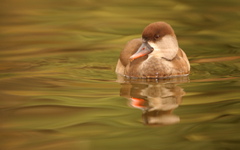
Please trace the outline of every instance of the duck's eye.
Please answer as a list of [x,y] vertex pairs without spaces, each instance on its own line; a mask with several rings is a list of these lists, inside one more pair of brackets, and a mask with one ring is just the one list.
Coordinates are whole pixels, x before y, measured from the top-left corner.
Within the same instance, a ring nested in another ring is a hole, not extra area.
[[156,36],[155,34],[155,39],[159,38],[160,36],[158,33]]

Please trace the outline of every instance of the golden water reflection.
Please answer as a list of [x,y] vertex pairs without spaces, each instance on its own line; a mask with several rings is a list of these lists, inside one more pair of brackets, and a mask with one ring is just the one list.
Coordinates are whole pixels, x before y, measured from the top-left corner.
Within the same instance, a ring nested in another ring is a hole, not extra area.
[[188,77],[183,77],[167,79],[155,79],[145,80],[141,79],[139,80],[123,79],[120,75],[117,81],[121,83],[120,96],[127,98],[129,101],[130,106],[142,110],[143,122],[148,125],[169,125],[177,123],[180,121],[180,117],[172,112],[182,103],[182,98],[185,94],[184,89],[177,85],[179,83],[188,82]]
[[[7,150],[107,150],[128,150],[183,149],[187,148],[192,150],[213,149],[239,149],[240,137],[239,131],[240,109],[239,80],[240,62],[240,41],[239,0],[201,1],[180,0],[158,1],[160,0],[142,1],[71,0],[20,0],[6,0],[1,2],[0,8],[1,19],[0,23],[1,35],[0,60],[0,150]],[[119,97],[119,83],[115,83],[116,77],[114,72],[117,59],[121,50],[128,41],[134,38],[139,38],[144,27],[148,24],[157,21],[167,21],[174,29],[180,46],[186,53],[191,63],[191,83],[178,85],[182,81],[158,81],[151,84],[125,81],[121,83],[126,95],[121,95],[130,99],[132,90],[141,87],[143,91],[151,91],[150,86],[160,86],[156,90],[167,89],[172,94],[173,100],[169,100],[172,108],[166,111],[153,109],[147,96],[142,96],[134,98],[145,98],[143,105],[148,110],[128,107],[123,97]],[[159,128],[144,126],[136,120],[141,120],[145,123],[161,124],[164,116],[171,116],[181,119],[180,123]],[[181,91],[183,87],[187,93],[181,101],[181,95],[177,99],[173,91]],[[143,119],[141,119],[141,110],[143,114]]]

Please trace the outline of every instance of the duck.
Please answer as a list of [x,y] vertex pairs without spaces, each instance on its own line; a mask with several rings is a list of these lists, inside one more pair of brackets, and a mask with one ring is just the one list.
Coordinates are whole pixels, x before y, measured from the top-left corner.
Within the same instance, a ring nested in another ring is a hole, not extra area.
[[142,33],[142,38],[133,39],[129,41],[121,52],[116,66],[115,72],[119,75],[129,78],[166,78],[178,76],[188,76],[190,72],[190,64],[186,54],[183,50],[179,47],[177,39],[173,29],[168,23],[159,21],[161,22],[155,22],[150,24],[145,27]]

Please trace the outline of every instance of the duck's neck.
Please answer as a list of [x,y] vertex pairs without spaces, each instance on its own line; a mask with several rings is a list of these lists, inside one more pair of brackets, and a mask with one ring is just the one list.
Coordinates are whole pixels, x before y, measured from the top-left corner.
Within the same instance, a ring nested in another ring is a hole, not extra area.
[[165,35],[162,39],[155,42],[151,42],[151,41],[148,42],[150,46],[154,48],[154,50],[153,52],[149,54],[149,58],[154,57],[158,58],[162,58],[162,57],[167,59],[172,60],[176,55],[178,51],[179,47],[178,48],[178,43],[176,37],[171,35]]

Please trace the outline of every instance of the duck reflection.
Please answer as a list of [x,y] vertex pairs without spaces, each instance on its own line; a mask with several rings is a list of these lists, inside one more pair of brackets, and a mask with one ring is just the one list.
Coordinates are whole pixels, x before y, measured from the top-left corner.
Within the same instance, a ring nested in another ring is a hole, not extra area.
[[118,77],[118,80],[121,84],[120,95],[128,99],[129,99],[129,103],[132,107],[140,109],[143,111],[143,122],[148,125],[168,125],[176,123],[180,121],[180,117],[174,114],[173,111],[175,109],[179,106],[185,93],[182,88],[177,85],[179,83],[188,82],[188,77],[175,78],[169,79],[153,79],[147,80],[131,79],[123,79],[122,77]]

